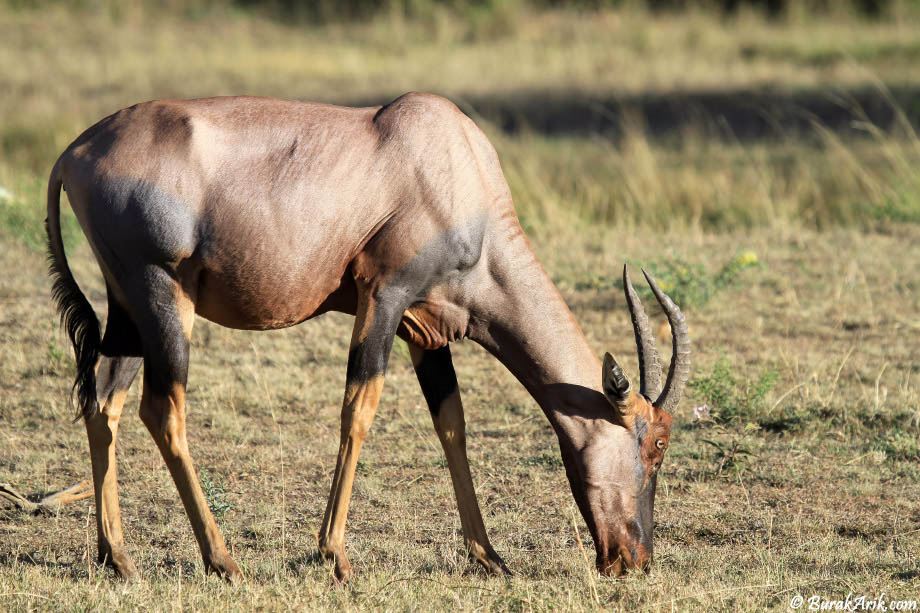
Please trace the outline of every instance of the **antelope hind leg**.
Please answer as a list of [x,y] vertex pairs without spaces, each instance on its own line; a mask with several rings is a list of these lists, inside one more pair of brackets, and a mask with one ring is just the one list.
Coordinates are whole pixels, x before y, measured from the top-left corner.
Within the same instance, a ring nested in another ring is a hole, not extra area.
[[116,447],[117,431],[126,396],[141,364],[140,345],[136,329],[124,311],[112,298],[110,293],[106,329],[102,342],[102,356],[96,367],[96,383],[99,412],[84,419],[89,441],[95,499],[98,549],[99,562],[111,566],[121,578],[129,578],[137,575],[137,569],[126,548],[122,530],[118,495]]
[[410,352],[415,370],[432,417],[435,428],[445,453],[459,511],[466,549],[471,557],[481,564],[489,574],[511,574],[501,557],[495,552],[489,541],[476,497],[466,452],[465,435],[465,418],[449,347],[426,351],[410,343]]
[[[189,354],[189,344],[194,316],[194,302],[166,273],[154,273],[157,283],[152,285],[153,296],[149,299],[140,319],[139,326],[144,346],[144,385],[140,411],[142,420],[150,432],[162,455],[174,481],[198,542],[206,571],[215,573],[233,583],[243,580],[242,573],[231,558],[204,496],[188,447],[186,427],[185,396]],[[152,275],[147,273],[148,282]]]

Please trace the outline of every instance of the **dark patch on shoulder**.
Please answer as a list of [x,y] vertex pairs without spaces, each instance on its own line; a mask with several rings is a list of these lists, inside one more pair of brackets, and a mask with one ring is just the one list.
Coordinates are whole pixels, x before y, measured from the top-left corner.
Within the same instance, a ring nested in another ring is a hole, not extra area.
[[378,290],[378,300],[387,299],[389,294],[405,294],[408,298],[403,310],[424,298],[432,288],[473,267],[481,257],[488,213],[482,212],[438,234],[419,250],[413,258],[391,276],[385,286]]
[[287,155],[289,159],[294,157],[296,153],[299,143],[299,137],[295,136],[293,141],[289,147],[287,151]]
[[389,278],[384,286],[378,288],[374,296],[376,304],[370,329],[366,338],[350,351],[347,377],[348,383],[365,382],[385,372],[393,340],[399,323],[405,310],[424,299],[432,288],[469,269],[480,260],[488,215],[484,212],[464,222],[446,230],[431,240],[412,259]]
[[452,363],[451,355],[448,345],[438,349],[425,351],[421,362],[415,368],[420,385],[430,411],[434,416],[438,416],[440,408],[446,399],[457,390],[457,379]]

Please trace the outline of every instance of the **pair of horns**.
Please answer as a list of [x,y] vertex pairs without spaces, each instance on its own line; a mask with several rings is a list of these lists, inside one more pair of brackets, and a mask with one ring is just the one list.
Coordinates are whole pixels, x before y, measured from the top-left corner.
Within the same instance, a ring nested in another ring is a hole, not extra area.
[[[690,369],[690,343],[689,332],[685,319],[677,305],[657,285],[652,277],[643,269],[643,274],[667,317],[671,330],[673,351],[667,379],[662,390],[661,383],[661,368],[656,347],[645,310],[630,280],[628,269],[624,264],[623,275],[623,285],[636,339],[640,372],[640,393],[648,399],[656,398],[652,403],[655,408],[671,411],[676,407],[681,397]],[[608,352],[604,358],[603,375],[604,390],[613,402],[618,405],[628,400],[630,383],[613,357]]]

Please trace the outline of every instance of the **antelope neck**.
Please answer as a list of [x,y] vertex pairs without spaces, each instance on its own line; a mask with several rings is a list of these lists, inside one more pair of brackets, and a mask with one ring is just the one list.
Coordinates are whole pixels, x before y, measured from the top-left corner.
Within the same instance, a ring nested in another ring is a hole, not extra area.
[[471,310],[470,336],[501,361],[525,387],[539,404],[557,432],[564,431],[575,447],[581,447],[592,423],[598,420],[609,423],[614,414],[601,389],[601,364],[564,301],[533,253],[522,232],[518,226],[508,233],[501,250],[488,250],[489,287]]

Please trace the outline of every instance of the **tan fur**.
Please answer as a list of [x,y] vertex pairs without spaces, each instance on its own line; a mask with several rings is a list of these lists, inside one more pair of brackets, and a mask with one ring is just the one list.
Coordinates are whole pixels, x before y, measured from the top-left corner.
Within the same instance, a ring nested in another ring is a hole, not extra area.
[[344,539],[347,516],[359,454],[376,412],[385,377],[379,376],[366,383],[347,386],[342,416],[341,431],[342,437],[330,496],[318,538],[320,551],[330,560],[334,559],[337,579],[345,582],[351,574],[351,567],[344,549]]
[[119,421],[126,396],[126,391],[120,391],[113,394],[105,403],[98,414],[85,422],[90,445],[90,453],[95,493],[97,532],[100,554],[103,559],[114,566],[120,575],[127,578],[136,575],[137,571],[133,562],[126,552],[123,534],[117,488],[116,441]]
[[242,580],[242,574],[230,557],[207,503],[188,449],[185,414],[185,388],[177,385],[167,397],[153,395],[145,387],[141,402],[141,417],[158,447],[173,478],[197,539],[207,569],[234,582]]
[[[643,414],[651,426],[649,441],[669,436],[670,416],[650,413],[637,401],[625,420],[615,414],[602,393],[600,362],[553,283],[538,262],[520,226],[495,150],[475,124],[451,103],[436,96],[410,92],[384,107],[352,109],[319,104],[249,97],[151,101],[119,111],[85,131],[56,163],[76,216],[89,240],[114,299],[128,313],[178,314],[185,340],[190,340],[195,313],[230,328],[282,329],[333,309],[356,315],[350,349],[372,346],[373,356],[361,355],[364,380],[349,381],[343,402],[341,440],[331,493],[319,538],[320,551],[336,560],[337,575],[344,580],[351,571],[344,549],[345,522],[359,453],[377,409],[389,345],[378,341],[396,332],[419,349],[435,349],[471,337],[502,361],[540,403],[558,436],[572,491],[596,541],[599,567],[637,563],[615,552],[636,549],[626,525],[636,523],[635,509],[621,502],[622,495],[640,496],[635,478],[636,415]],[[186,443],[184,382],[158,394],[145,386],[140,413],[172,473],[208,567],[234,579],[239,576],[204,500]],[[465,450],[463,406],[456,391],[443,402],[434,424],[446,454],[469,552],[491,569],[503,568],[488,541],[474,492]],[[114,397],[102,422],[93,421],[90,436],[101,521],[100,539],[121,547],[114,468],[115,406],[124,399]],[[643,445],[641,461],[657,470],[663,451]],[[148,278],[156,278],[159,287],[144,287]],[[186,368],[184,354],[171,357]]]

